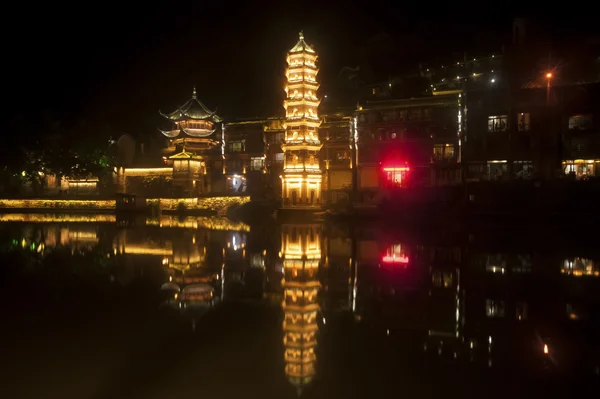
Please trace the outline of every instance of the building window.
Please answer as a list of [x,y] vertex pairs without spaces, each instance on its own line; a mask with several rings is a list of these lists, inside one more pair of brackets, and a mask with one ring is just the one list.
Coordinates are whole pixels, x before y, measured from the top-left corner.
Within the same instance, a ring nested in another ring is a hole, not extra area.
[[568,126],[569,130],[586,130],[592,128],[592,115],[574,115],[569,118],[569,124]]
[[513,167],[514,173],[516,178],[524,179],[533,178],[533,162],[529,161],[513,161]]
[[518,131],[529,131],[530,129],[530,114],[528,113],[519,113],[517,114],[518,126]]
[[452,144],[435,144],[433,150],[433,156],[434,160],[450,160],[454,159],[455,150],[454,149],[454,145]]
[[283,163],[284,159],[284,153],[276,153],[274,157],[274,161],[277,163]]
[[395,187],[397,188],[406,186],[406,180],[409,169],[408,167],[386,167],[382,170],[384,170],[384,176],[386,180],[386,186],[391,187]]
[[563,163],[565,174],[573,174],[576,178],[581,179],[596,175],[597,164],[592,160],[584,161],[586,160],[578,160],[574,161],[568,161]]
[[277,145],[281,145],[281,144],[283,140],[283,133],[275,133],[271,135],[271,140],[270,144]]
[[507,121],[508,121],[507,115],[498,115],[494,116],[489,116],[488,119],[488,132],[503,132],[507,131],[508,125]]
[[337,151],[335,156],[336,158],[336,160],[340,161],[350,159],[349,152],[347,151]]
[[229,143],[229,147],[231,152],[240,152],[244,151],[244,142],[242,141],[235,141]]
[[255,171],[259,171],[263,169],[264,165],[264,159],[261,157],[252,157],[251,160],[251,170]]

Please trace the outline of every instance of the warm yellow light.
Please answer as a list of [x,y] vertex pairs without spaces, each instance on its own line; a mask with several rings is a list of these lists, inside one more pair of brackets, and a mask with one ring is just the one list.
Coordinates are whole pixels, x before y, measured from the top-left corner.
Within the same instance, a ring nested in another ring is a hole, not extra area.
[[550,79],[551,77],[552,79],[552,73],[548,72],[546,75],[546,78]]

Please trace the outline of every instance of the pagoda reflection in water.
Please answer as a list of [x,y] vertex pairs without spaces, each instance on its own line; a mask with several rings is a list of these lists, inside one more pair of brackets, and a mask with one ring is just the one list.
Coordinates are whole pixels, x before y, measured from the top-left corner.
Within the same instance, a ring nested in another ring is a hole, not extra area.
[[316,354],[318,326],[317,319],[320,309],[317,301],[320,287],[320,283],[318,279],[318,271],[321,258],[321,225],[315,224],[286,224],[281,226],[281,255],[283,263],[283,279],[282,283],[284,296],[282,306],[284,314],[283,333],[285,373],[289,381],[296,387],[298,394],[312,381],[316,373]]
[[208,269],[205,264],[206,254],[206,243],[197,243],[197,234],[190,232],[185,232],[183,238],[173,242],[173,251],[172,256],[163,257],[162,264],[166,267],[169,280],[161,288],[165,291],[169,292],[173,295],[165,303],[171,306],[186,311],[203,312],[211,308],[214,304],[214,290],[213,285],[219,278],[219,274]]

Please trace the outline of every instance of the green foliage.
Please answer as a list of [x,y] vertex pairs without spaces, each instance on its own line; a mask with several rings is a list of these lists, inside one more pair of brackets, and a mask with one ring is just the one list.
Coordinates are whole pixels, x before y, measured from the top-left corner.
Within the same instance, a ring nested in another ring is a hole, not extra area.
[[112,161],[108,151],[110,132],[108,128],[83,120],[79,121],[71,126],[67,126],[49,113],[44,113],[36,117],[20,117],[15,120],[12,127],[15,143],[9,150],[3,149],[5,153],[5,166],[0,171],[0,175],[6,187],[10,179],[19,178],[25,182],[29,182],[34,190],[43,188],[46,174],[54,174],[79,179],[94,177],[101,178],[110,172],[112,165]]

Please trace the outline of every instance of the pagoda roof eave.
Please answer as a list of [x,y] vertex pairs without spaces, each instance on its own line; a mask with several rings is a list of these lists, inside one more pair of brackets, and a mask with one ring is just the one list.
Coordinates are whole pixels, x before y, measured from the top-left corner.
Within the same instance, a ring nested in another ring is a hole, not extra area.
[[191,137],[204,138],[211,136],[216,130],[217,129],[215,129],[201,133],[193,133],[188,129],[182,128],[181,130],[187,135]]
[[161,129],[158,129],[163,135],[169,138],[175,138],[179,136],[181,132],[179,129],[175,130],[170,130],[166,131]]
[[287,150],[305,150],[318,151],[322,148],[323,144],[319,143],[320,144],[311,144],[304,142],[301,142],[297,143],[285,143],[281,145],[283,153]]
[[171,113],[166,114],[159,110],[160,115],[172,121],[191,120],[208,120],[218,124],[224,120],[216,114],[216,110],[214,111],[209,110],[204,104],[197,99],[195,87],[191,98]]
[[167,158],[170,159],[182,159],[195,160],[199,160],[202,158],[193,153],[188,152],[184,150],[181,152],[173,155]]

